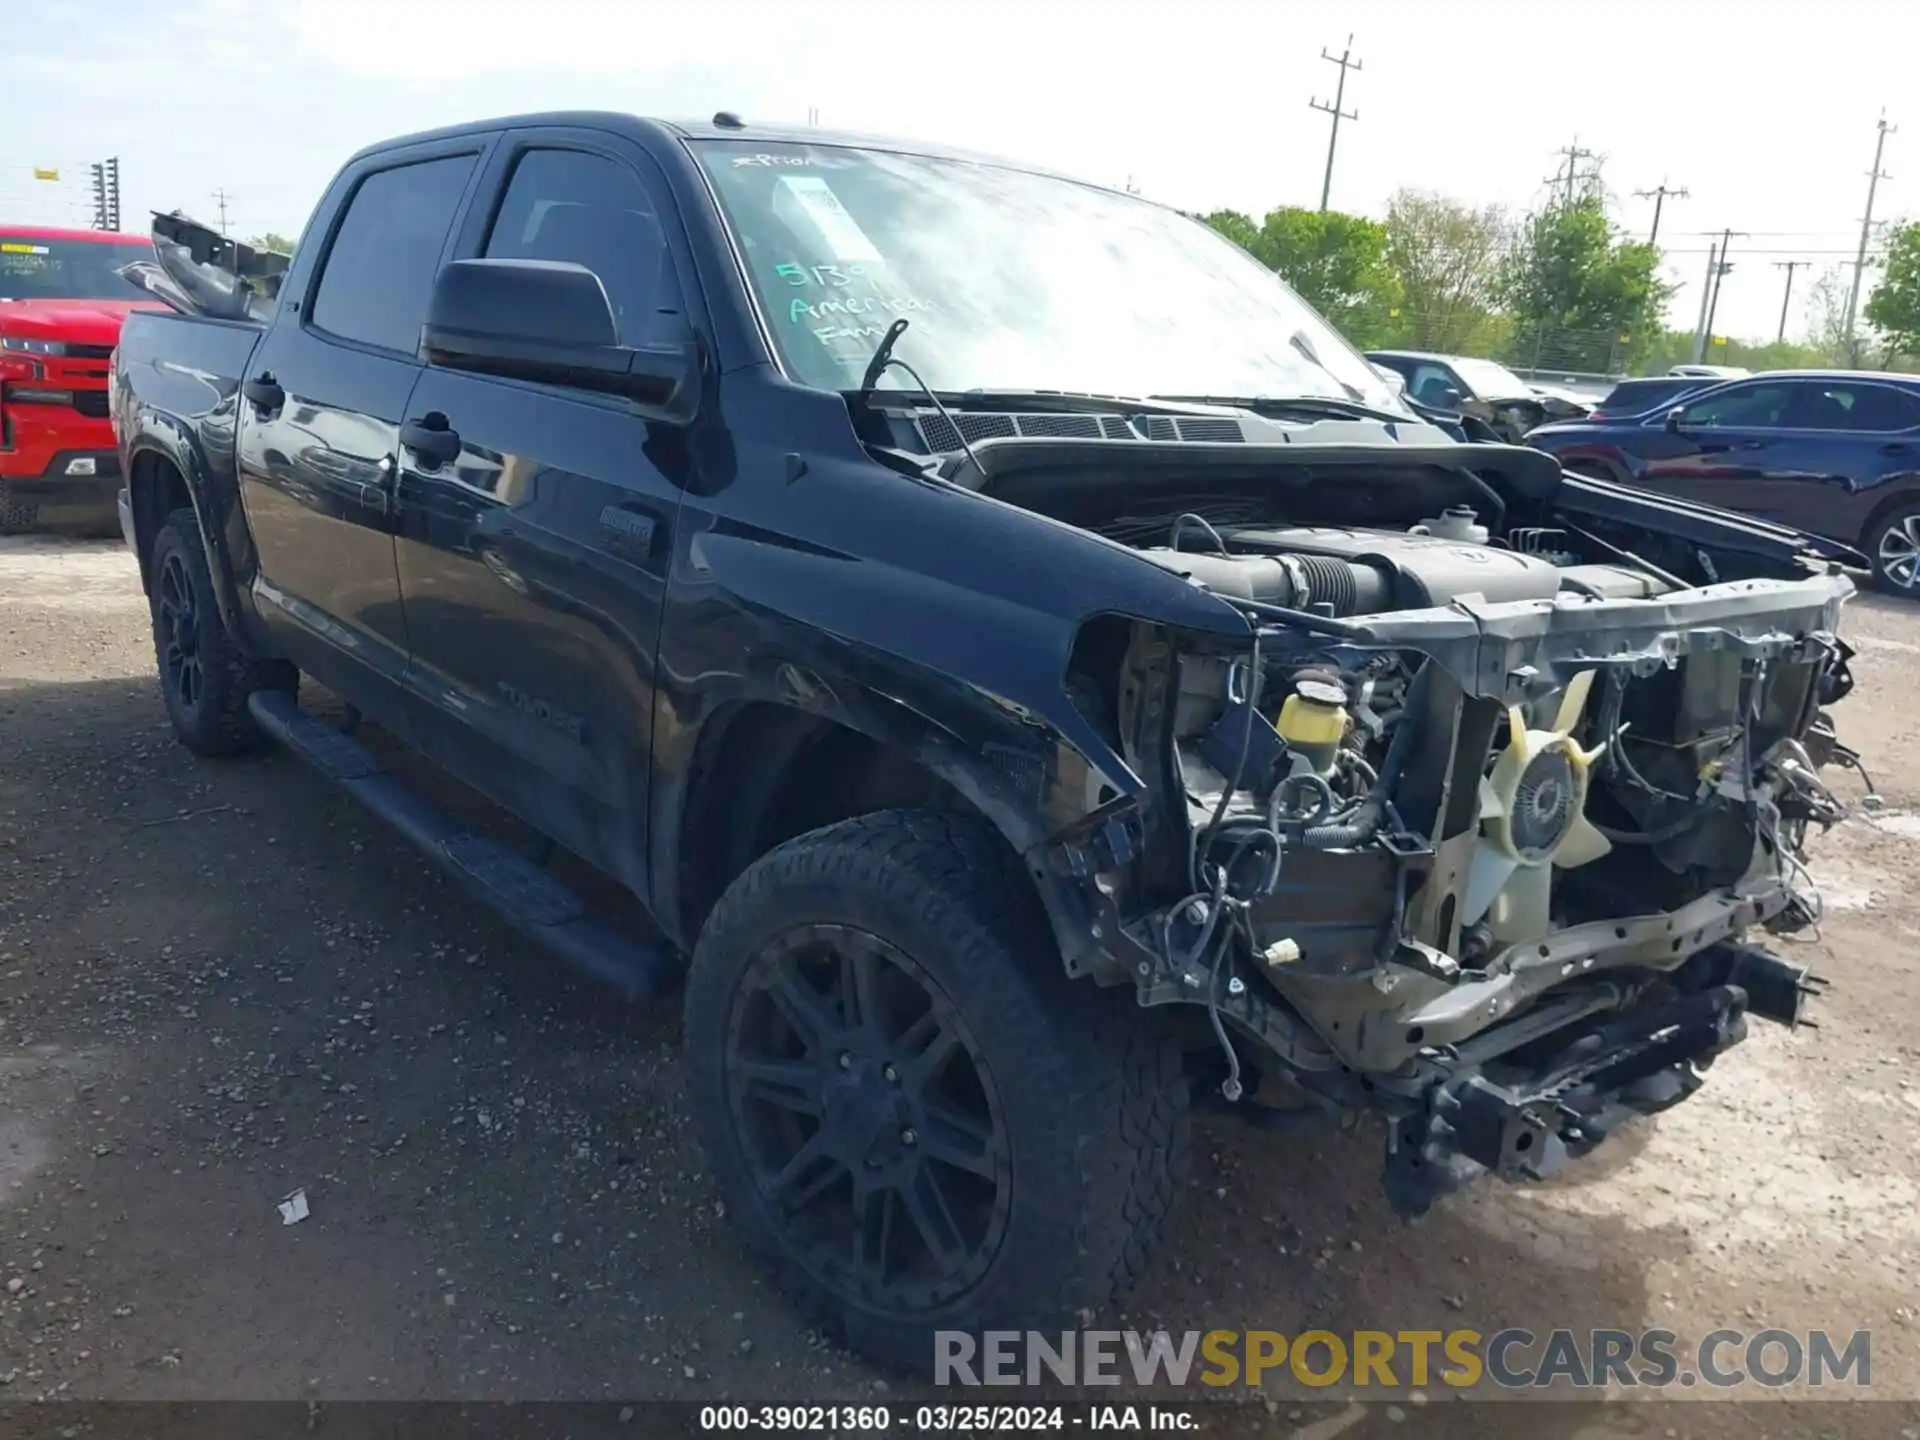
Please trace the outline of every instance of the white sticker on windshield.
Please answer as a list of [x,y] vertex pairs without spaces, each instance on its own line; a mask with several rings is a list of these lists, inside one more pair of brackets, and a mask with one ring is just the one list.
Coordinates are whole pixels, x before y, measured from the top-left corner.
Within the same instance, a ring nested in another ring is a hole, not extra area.
[[798,230],[809,231],[835,260],[853,263],[883,263],[884,258],[842,204],[825,179],[815,176],[782,175],[777,182],[773,205],[774,212],[782,221]]

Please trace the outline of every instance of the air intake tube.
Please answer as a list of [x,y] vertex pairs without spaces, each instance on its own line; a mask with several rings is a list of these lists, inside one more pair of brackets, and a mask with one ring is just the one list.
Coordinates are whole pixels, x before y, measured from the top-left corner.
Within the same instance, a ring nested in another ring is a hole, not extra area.
[[1392,578],[1372,566],[1324,556],[1297,554],[1233,556],[1166,550],[1144,552],[1156,562],[1203,585],[1223,598],[1251,600],[1306,611],[1325,604],[1336,617],[1372,613],[1391,608]]

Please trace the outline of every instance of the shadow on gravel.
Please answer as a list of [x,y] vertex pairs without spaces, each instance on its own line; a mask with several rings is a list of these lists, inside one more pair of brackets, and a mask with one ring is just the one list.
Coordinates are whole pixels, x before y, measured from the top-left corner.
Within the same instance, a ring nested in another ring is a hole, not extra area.
[[[0,690],[0,1044],[85,1052],[88,1078],[0,1098],[44,1149],[40,1170],[0,1201],[0,1265],[31,1276],[16,1303],[0,1298],[0,1372],[18,1372],[7,1394],[105,1398],[904,1399],[920,1389],[870,1370],[809,1336],[746,1261],[709,1188],[680,1100],[676,1001],[627,1010],[481,915],[398,839],[288,756],[200,762],[172,742],[150,681]],[[1687,1251],[1688,1236],[1612,1215],[1569,1233],[1529,1222],[1530,1207],[1487,1191],[1458,1196],[1413,1228],[1392,1218],[1378,1192],[1379,1136],[1372,1129],[1284,1142],[1211,1118],[1197,1127],[1195,1181],[1159,1265],[1106,1323],[1142,1329],[1544,1329],[1653,1323],[1646,1268]],[[1501,1433],[1574,1434],[1541,1405],[1502,1413]],[[304,1187],[312,1217],[282,1227],[274,1203]],[[1259,1403],[1221,1421],[1272,1425]],[[477,804],[440,779],[428,787],[462,807]]]

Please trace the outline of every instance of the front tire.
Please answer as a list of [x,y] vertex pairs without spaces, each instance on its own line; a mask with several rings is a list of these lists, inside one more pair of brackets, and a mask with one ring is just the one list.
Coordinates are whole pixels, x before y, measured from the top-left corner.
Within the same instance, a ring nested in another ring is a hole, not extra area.
[[992,830],[968,817],[905,809],[860,817],[786,842],[751,866],[724,894],[697,943],[685,1000],[685,1049],[694,1118],[722,1195],[751,1248],[799,1305],[851,1348],[892,1365],[923,1372],[933,1364],[935,1331],[1041,1328],[1108,1300],[1141,1272],[1180,1187],[1187,1151],[1187,1094],[1178,1047],[1148,1013],[1067,977],[1029,880]]
[[260,660],[244,654],[228,631],[218,609],[205,552],[193,510],[184,507],[169,514],[156,537],[150,559],[150,606],[160,689],[178,740],[200,755],[221,756],[253,749],[265,741],[247,706],[248,697],[257,690],[277,689],[292,693],[297,685],[298,672],[284,662]]
[[1920,596],[1920,507],[1907,507],[1896,510],[1876,523],[1867,544],[1876,581],[1882,589],[1890,593],[1911,598]]

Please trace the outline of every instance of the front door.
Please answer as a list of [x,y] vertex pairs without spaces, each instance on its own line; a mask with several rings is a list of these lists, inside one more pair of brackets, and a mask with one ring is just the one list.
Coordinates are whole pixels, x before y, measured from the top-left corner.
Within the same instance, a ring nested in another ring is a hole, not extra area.
[[[561,843],[645,893],[646,814],[656,655],[672,529],[681,497],[675,460],[686,452],[678,428],[617,397],[428,367],[413,392],[407,418],[439,436],[428,452],[403,444],[399,458],[398,569],[413,645],[409,686],[427,714],[422,743],[436,759]],[[614,308],[623,344],[667,343],[686,333],[680,286],[663,238],[660,182],[646,179],[647,158],[615,141],[563,130],[523,132],[501,147],[456,248],[457,255],[576,262],[598,274]]]
[[420,369],[415,353],[431,285],[479,156],[472,140],[463,152],[378,157],[340,180],[346,207],[321,207],[339,218],[330,233],[308,239],[321,250],[316,268],[265,337],[243,382],[237,463],[258,561],[253,588],[259,614],[297,665],[339,679],[343,696],[390,720],[399,706],[409,643],[395,566],[392,520],[398,428]]
[[1667,428],[1664,417],[1649,420],[1641,485],[1659,492],[1744,513],[1762,513],[1777,468],[1784,462],[1780,447],[1790,437],[1785,427],[1795,388],[1788,381],[1756,380],[1715,390],[1697,399],[1682,402],[1683,416],[1676,428]]

